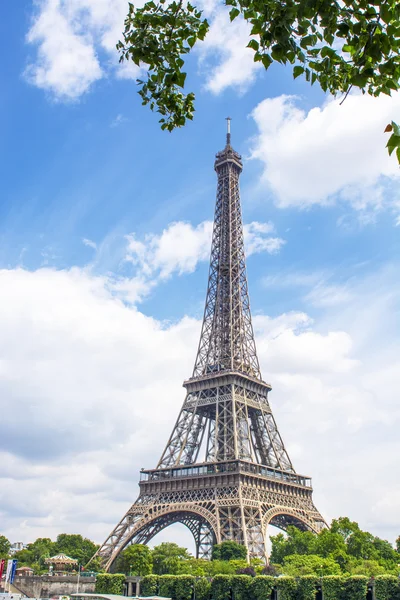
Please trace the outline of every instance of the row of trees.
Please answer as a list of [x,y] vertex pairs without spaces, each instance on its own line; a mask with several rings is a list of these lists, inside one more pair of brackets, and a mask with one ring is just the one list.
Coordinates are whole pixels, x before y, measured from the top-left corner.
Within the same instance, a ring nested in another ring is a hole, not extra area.
[[[245,547],[232,541],[227,541],[214,546],[211,561],[203,559],[196,559],[186,549],[174,543],[165,542],[151,549],[147,546],[140,544],[132,544],[121,553],[114,566],[114,571],[127,575],[144,576],[152,574],[159,575],[186,575],[212,577],[218,574],[231,575],[239,574],[258,575],[316,576],[341,575],[357,575],[374,576],[382,574],[398,575],[400,560],[400,535],[394,548],[389,542],[362,530],[357,523],[347,518],[340,518],[332,521],[331,527],[322,531],[317,535],[307,531],[301,531],[294,527],[289,527],[286,533],[271,537],[272,546],[270,565],[266,567],[260,559],[253,559],[248,564]],[[92,541],[77,534],[60,534],[54,542],[48,538],[39,538],[24,549],[14,554],[20,565],[31,566],[37,573],[46,572],[45,558],[62,552],[75,559],[82,565],[86,565],[98,548]],[[10,550],[10,543],[4,536],[0,536],[0,557],[6,557]],[[90,569],[100,572],[101,566],[97,560],[90,562]]]
[[[45,563],[45,559],[58,554],[63,553],[77,560],[80,565],[85,565],[90,559],[96,551],[98,547],[94,542],[78,534],[71,534],[61,533],[54,542],[49,538],[38,538],[32,543],[28,544],[26,548],[15,553],[12,557],[18,560],[19,566],[29,566],[33,568],[35,572],[39,574],[48,570],[48,568]],[[9,556],[11,545],[8,539],[4,536],[0,536],[0,558],[5,558]]]

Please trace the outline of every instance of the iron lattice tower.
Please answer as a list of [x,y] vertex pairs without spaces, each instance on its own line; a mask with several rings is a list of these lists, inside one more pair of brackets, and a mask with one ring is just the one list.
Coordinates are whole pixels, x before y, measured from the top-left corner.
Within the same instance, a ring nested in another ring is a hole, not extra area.
[[239,177],[242,170],[241,156],[231,147],[229,118],[225,150],[216,154],[215,168],[218,178],[217,194],[207,295],[199,346],[192,377],[183,384],[187,392],[181,411],[156,469],[141,471],[140,495],[97,552],[108,570],[120,552],[130,543],[147,543],[161,530],[176,522],[184,523],[193,534],[198,557],[210,557],[213,544],[228,540],[234,540],[245,545],[250,556],[266,557],[267,525],[271,524],[283,529],[292,524],[304,530],[319,531],[326,525],[313,503],[311,479],[296,473],[284,445],[269,405],[268,396],[271,386],[262,380],[253,332],[247,282],[239,186]]

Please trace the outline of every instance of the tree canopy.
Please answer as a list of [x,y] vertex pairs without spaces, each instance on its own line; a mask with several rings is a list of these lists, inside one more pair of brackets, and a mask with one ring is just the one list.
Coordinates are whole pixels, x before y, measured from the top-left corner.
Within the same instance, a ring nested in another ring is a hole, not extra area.
[[64,533],[57,536],[55,543],[49,538],[39,538],[27,545],[27,548],[15,553],[15,558],[19,560],[19,564],[33,567],[36,571],[47,570],[44,560],[56,554],[63,553],[77,560],[80,565],[85,565],[95,553],[98,547],[95,543],[79,534],[68,534]]
[[[400,555],[389,542],[362,530],[356,522],[352,521],[346,517],[332,520],[331,528],[322,530],[318,535],[305,531],[301,531],[291,525],[288,529],[286,538],[282,533],[272,537],[272,550],[270,559],[272,563],[282,565],[283,572],[288,575],[307,575],[315,567],[314,574],[319,575],[319,570],[323,571],[322,575],[337,574],[333,572],[327,572],[335,562],[341,572],[364,575],[375,575],[385,572],[397,574]],[[299,559],[306,556],[307,560]],[[324,560],[328,561],[325,568]]]
[[148,546],[141,544],[132,544],[122,552],[117,561],[116,572],[128,574],[134,576],[144,576],[152,573],[153,564],[152,553]]
[[9,541],[4,535],[0,535],[0,558],[3,558],[8,556],[10,549],[11,545]]
[[[230,8],[230,20],[242,18],[250,24],[250,32],[247,47],[254,52],[254,61],[262,64],[267,71],[273,62],[292,65],[293,77],[303,77],[312,84],[317,82],[324,92],[348,94],[353,87],[371,95],[390,94],[398,89],[400,76],[400,5],[397,0],[375,0],[371,3],[364,0],[290,0],[284,3],[277,0],[224,0],[224,4]],[[143,7],[137,8],[130,2],[122,40],[117,45],[121,61],[127,60],[147,69],[147,77],[137,80],[142,103],[161,115],[161,127],[170,131],[185,124],[187,119],[193,119],[195,94],[183,92],[186,80],[185,59],[197,42],[205,39],[209,29],[208,21],[194,4],[180,0],[149,0]],[[393,133],[388,149],[391,154],[395,150],[400,162],[400,136],[396,124],[391,123]]]
[[191,557],[187,549],[179,546],[175,543],[164,542],[158,546],[154,547],[152,554],[153,564],[153,572],[158,575],[165,574],[177,574],[179,571],[179,565],[180,561],[184,561],[190,559]]
[[231,540],[227,540],[219,544],[214,544],[212,551],[212,560],[219,560],[228,561],[236,559],[246,559],[247,555],[247,550],[245,546],[236,542]]

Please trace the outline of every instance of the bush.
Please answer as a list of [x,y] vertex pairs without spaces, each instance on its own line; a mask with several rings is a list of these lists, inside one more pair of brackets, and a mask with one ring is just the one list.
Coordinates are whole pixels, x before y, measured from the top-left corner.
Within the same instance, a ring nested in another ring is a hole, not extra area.
[[250,566],[246,567],[237,569],[236,574],[239,575],[247,575],[253,577],[257,576],[256,575],[256,572],[253,566]]
[[289,577],[283,576],[285,577],[280,577],[276,578],[276,585],[279,595],[279,600],[294,600],[296,592],[296,582],[293,577]]
[[174,577],[175,581],[173,595],[174,600],[191,600],[193,591],[194,581],[193,576],[189,575],[178,575]]
[[326,576],[322,578],[322,586],[323,596],[324,600],[339,600],[343,597],[344,582],[344,578],[341,576]]
[[244,574],[236,575],[231,577],[231,584],[232,600],[249,600],[251,587],[252,583],[252,577],[248,575]]
[[95,592],[103,594],[113,594],[122,595],[124,590],[125,575],[121,574],[114,574],[104,573],[102,574],[98,574],[96,578]]
[[227,561],[235,559],[247,559],[247,548],[242,544],[240,544],[232,540],[227,540],[219,544],[214,544],[212,551],[212,560],[223,560]]
[[194,600],[209,600],[211,592],[211,583],[206,577],[202,577],[195,580],[194,585]]
[[211,588],[211,593],[213,600],[231,600],[231,581],[232,577],[228,575],[215,575],[212,581]]
[[375,577],[375,596],[376,600],[400,600],[400,587],[399,582],[397,577],[392,575],[380,575]]
[[344,584],[343,593],[345,600],[365,600],[367,593],[367,588],[368,578],[365,576],[353,576],[344,580]]
[[140,585],[140,596],[153,596],[158,594],[158,581],[159,577],[156,575],[147,575],[141,580]]
[[[308,575],[299,578],[297,582],[297,592],[296,596],[297,600],[315,600],[317,589],[317,585],[319,578],[312,575]],[[340,600],[340,598],[335,599]]]
[[255,577],[252,581],[251,590],[251,595],[254,600],[270,600],[273,589],[276,581],[274,577],[270,576],[263,575]]
[[163,597],[174,598],[175,596],[175,587],[176,575],[166,575],[168,574],[159,576],[159,595]]

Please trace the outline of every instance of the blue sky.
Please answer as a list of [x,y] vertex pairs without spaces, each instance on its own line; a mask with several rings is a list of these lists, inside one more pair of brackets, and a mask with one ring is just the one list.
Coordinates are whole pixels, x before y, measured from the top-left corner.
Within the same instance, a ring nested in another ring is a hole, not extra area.
[[[125,0],[40,0],[34,3],[7,3],[0,26],[0,132],[0,284],[0,386],[6,435],[1,439],[0,514],[5,533],[14,541],[77,530],[100,542],[135,498],[138,469],[156,463],[183,399],[181,381],[190,374],[195,355],[206,288],[210,234],[215,198],[214,154],[224,146],[225,116],[232,116],[232,144],[245,158],[241,184],[251,299],[264,378],[273,384],[271,403],[296,468],[314,477],[316,503],[327,519],[348,514],[366,528],[393,541],[400,532],[398,505],[400,498],[398,425],[400,416],[396,392],[400,383],[399,346],[399,171],[394,159],[386,156],[383,128],[400,111],[400,99],[350,96],[342,106],[276,65],[266,73],[256,70],[245,47],[247,26],[239,21],[232,31],[223,8],[215,1],[203,4],[212,24],[208,40],[188,60],[188,86],[197,93],[195,122],[171,134],[160,131],[157,116],[141,106],[134,79],[136,72],[120,69],[114,49],[125,15]],[[38,499],[36,509],[24,501],[32,494]],[[364,483],[375,477],[376,489]]]

